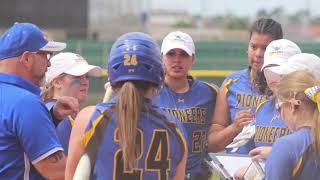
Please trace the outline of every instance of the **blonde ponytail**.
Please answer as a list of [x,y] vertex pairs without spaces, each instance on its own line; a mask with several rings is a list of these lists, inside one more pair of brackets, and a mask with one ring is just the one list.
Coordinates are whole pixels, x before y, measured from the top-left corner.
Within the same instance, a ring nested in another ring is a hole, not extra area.
[[136,148],[136,145],[138,148],[136,137],[137,139],[137,131],[138,123],[143,104],[144,90],[136,87],[134,82],[130,81],[126,81],[128,82],[124,82],[122,86],[118,92],[118,100],[116,104],[117,119],[119,131],[120,144],[122,148],[123,152],[124,166],[130,169],[136,167],[137,163],[136,159],[137,159],[140,149]]

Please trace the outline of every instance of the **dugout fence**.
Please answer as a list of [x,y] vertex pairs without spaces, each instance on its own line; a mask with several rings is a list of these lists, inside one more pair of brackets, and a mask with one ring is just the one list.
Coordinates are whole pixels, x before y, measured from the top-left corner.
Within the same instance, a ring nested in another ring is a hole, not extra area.
[[[247,67],[247,42],[231,41],[216,41],[212,42],[206,41],[195,41],[196,51],[196,62],[193,67],[191,74],[197,78],[202,80],[220,85],[226,75]],[[81,40],[67,40],[67,48],[65,51],[77,52],[87,59],[90,64],[94,64],[106,69],[106,58],[111,48],[113,41]],[[103,86],[107,79],[106,70],[102,78],[95,78],[91,80],[89,98],[88,104],[96,103],[102,99],[104,91]],[[316,42],[297,42],[297,43],[304,53],[313,53],[320,56],[320,43]],[[160,40],[158,44],[161,44]]]

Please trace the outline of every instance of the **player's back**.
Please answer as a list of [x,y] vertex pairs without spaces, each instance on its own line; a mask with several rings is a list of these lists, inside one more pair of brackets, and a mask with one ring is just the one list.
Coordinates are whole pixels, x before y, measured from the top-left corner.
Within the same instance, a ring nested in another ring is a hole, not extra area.
[[[159,109],[154,107],[150,102],[146,102],[143,111],[140,115],[138,123],[137,140],[137,146],[143,150],[138,155],[137,168],[131,171],[127,170],[124,170],[123,158],[118,131],[116,117],[116,113],[112,113],[111,117],[105,129],[100,147],[98,151],[92,173],[92,179],[117,179],[122,180],[147,179],[145,180],[154,179],[171,179],[175,176],[176,166],[178,165],[182,158],[185,146],[185,141],[180,131],[175,127],[174,123],[168,121],[166,113]],[[102,112],[113,107],[114,103],[109,103],[107,104],[103,104],[97,105],[97,110],[94,115],[99,116],[99,111]],[[95,125],[95,118],[91,118],[91,123]],[[89,124],[87,132],[91,130]],[[107,121],[105,117],[102,121]]]
[[303,127],[291,134],[282,137],[277,140],[274,144],[271,152],[268,157],[265,168],[266,174],[266,180],[281,179],[302,179],[300,180],[309,179],[320,179],[320,169],[318,160],[315,153],[312,148],[312,141],[311,128]]

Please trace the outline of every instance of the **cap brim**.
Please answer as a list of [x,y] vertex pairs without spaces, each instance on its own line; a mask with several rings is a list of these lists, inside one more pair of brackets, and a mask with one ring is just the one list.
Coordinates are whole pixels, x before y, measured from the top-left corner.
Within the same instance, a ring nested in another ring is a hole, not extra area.
[[287,61],[288,63],[288,58],[275,58],[268,60],[264,60],[264,63],[261,69],[261,71],[265,70],[263,69],[269,66],[270,65],[275,65],[280,66],[286,63]]
[[94,77],[98,77],[102,75],[102,69],[100,67],[86,64],[78,64],[67,71],[64,73],[69,74],[75,76],[81,76],[87,73],[89,74],[87,75]]
[[45,46],[39,49],[40,50],[42,51],[55,52],[61,51],[66,48],[66,43],[60,42],[49,41]]
[[291,66],[285,65],[281,65],[279,66],[275,66],[266,68],[264,71],[264,73],[272,72],[272,73],[280,75],[285,75],[295,71],[296,69],[289,67]]
[[170,43],[170,45],[168,45],[165,47],[161,49],[161,52],[165,54],[167,54],[170,50],[174,49],[178,48],[176,49],[181,49],[185,51],[189,56],[192,56],[193,52],[186,46],[182,44],[178,43]]

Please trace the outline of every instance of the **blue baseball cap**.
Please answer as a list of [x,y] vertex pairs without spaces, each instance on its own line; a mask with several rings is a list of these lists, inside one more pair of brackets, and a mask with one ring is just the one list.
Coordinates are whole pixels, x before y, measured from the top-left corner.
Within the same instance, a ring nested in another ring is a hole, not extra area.
[[39,51],[56,52],[61,51],[66,48],[66,43],[50,41],[46,40],[43,33],[36,25],[29,23],[15,23],[12,27],[2,34],[0,38],[0,60],[19,56],[26,51],[34,52]]

